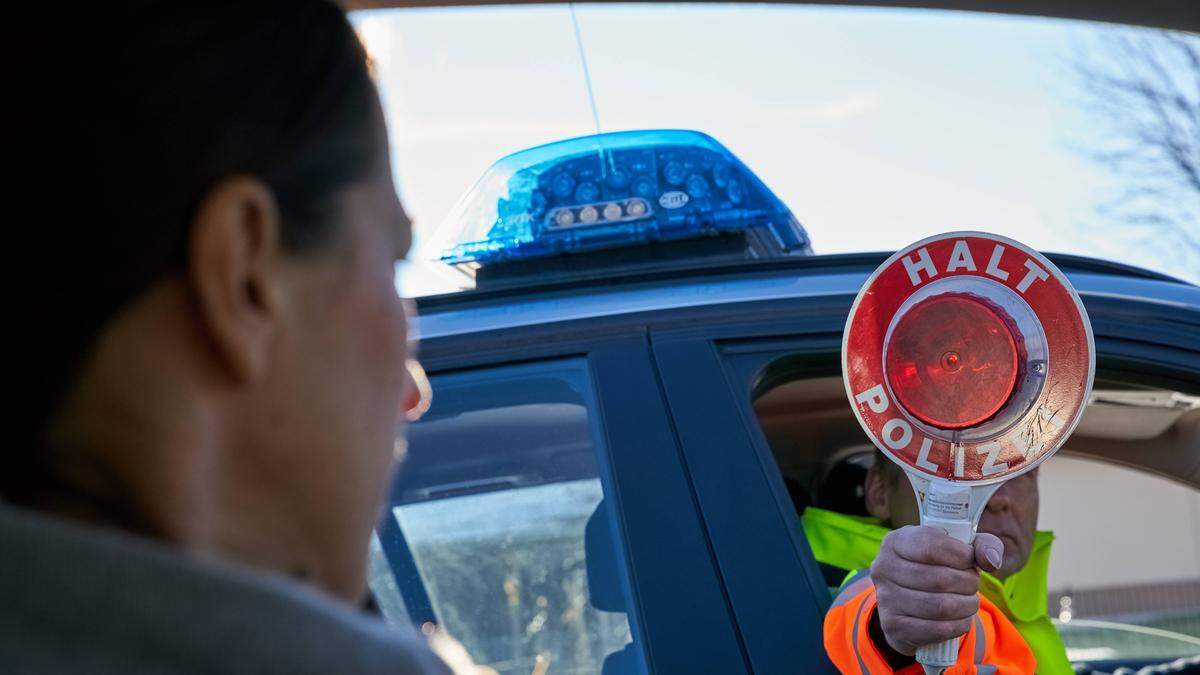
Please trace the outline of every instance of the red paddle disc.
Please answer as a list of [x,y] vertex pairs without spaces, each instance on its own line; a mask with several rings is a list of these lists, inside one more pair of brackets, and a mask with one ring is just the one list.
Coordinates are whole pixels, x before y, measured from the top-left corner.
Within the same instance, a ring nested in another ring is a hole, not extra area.
[[1081,301],[1063,274],[1042,255],[1008,238],[976,232],[958,232],[921,240],[890,257],[865,283],[850,312],[843,340],[843,373],[849,399],[862,426],[878,448],[898,462],[925,475],[965,483],[992,483],[1028,471],[1058,449],[1078,424],[1093,385],[1095,353],[1090,323]]

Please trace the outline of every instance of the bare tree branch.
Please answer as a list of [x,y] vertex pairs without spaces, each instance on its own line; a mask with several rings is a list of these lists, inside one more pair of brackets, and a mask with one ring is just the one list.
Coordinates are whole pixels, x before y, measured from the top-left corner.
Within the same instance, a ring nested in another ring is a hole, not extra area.
[[1083,151],[1093,160],[1111,172],[1122,184],[1113,197],[1096,208],[1103,217],[1141,229],[1162,248],[1161,254],[1193,269],[1200,269],[1200,36],[1178,32],[1116,29],[1099,40],[1099,48],[1080,55],[1073,65],[1083,97],[1082,107],[1105,129],[1104,141]]

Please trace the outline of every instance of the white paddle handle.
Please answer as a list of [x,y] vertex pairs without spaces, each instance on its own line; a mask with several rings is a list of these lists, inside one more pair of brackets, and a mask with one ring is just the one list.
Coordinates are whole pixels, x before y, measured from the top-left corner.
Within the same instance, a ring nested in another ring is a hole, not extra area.
[[[937,489],[932,487],[931,491],[926,496],[921,513],[922,525],[937,527],[942,529],[953,538],[970,545],[975,537],[975,528],[967,509],[964,510],[962,519],[941,517],[930,512],[941,510],[944,514],[945,508],[938,508],[938,497],[948,498],[951,502],[956,501],[957,494],[937,494]],[[954,638],[943,642],[919,647],[916,652],[916,660],[925,667],[926,672],[940,672],[956,663],[961,638]]]
[[917,649],[916,656],[917,661],[925,667],[925,672],[932,672],[939,673],[956,663],[961,638],[954,638],[943,642],[924,646]]

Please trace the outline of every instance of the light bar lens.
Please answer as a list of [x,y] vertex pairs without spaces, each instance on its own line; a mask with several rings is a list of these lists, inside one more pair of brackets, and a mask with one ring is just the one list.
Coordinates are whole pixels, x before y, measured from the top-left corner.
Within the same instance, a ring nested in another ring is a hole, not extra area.
[[487,263],[543,257],[573,251],[603,249],[706,236],[760,226],[769,228],[783,251],[811,253],[807,235],[788,209],[734,155],[706,134],[690,131],[642,131],[602,134],[553,143],[513,154],[494,164],[453,211],[442,227],[443,261],[450,263]]

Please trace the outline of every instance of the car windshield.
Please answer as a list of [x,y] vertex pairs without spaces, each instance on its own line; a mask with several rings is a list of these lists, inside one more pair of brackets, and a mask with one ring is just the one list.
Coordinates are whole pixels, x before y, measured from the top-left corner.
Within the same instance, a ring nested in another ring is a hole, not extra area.
[[544,5],[512,7],[429,8],[359,12],[353,19],[373,59],[391,131],[397,187],[416,223],[415,263],[402,271],[402,291],[419,296],[470,284],[444,265],[425,263],[450,246],[445,216],[492,162],[515,151],[600,130],[690,129],[709,133],[746,163],[792,210],[809,233],[816,253],[893,250],[934,233],[963,228],[1002,233],[1045,251],[1075,253],[1133,265],[1200,282],[1200,235],[1192,224],[1200,213],[1196,69],[1198,38],[1168,32],[1065,20],[978,13],[794,6]]
[[1194,282],[1200,281],[1200,141],[1198,87],[1200,38],[1177,33],[1077,21],[949,11],[735,5],[590,5],[585,4],[360,11],[353,19],[373,59],[390,127],[397,186],[416,223],[415,263],[402,271],[402,291],[414,296],[470,285],[449,267],[421,262],[438,257],[463,224],[444,222],[458,200],[493,162],[513,152],[548,142],[604,131],[683,127],[708,133],[731,150],[786,203],[809,233],[816,254],[893,250],[933,233],[970,228],[1004,234],[1045,251],[1085,255],[1143,267]]

